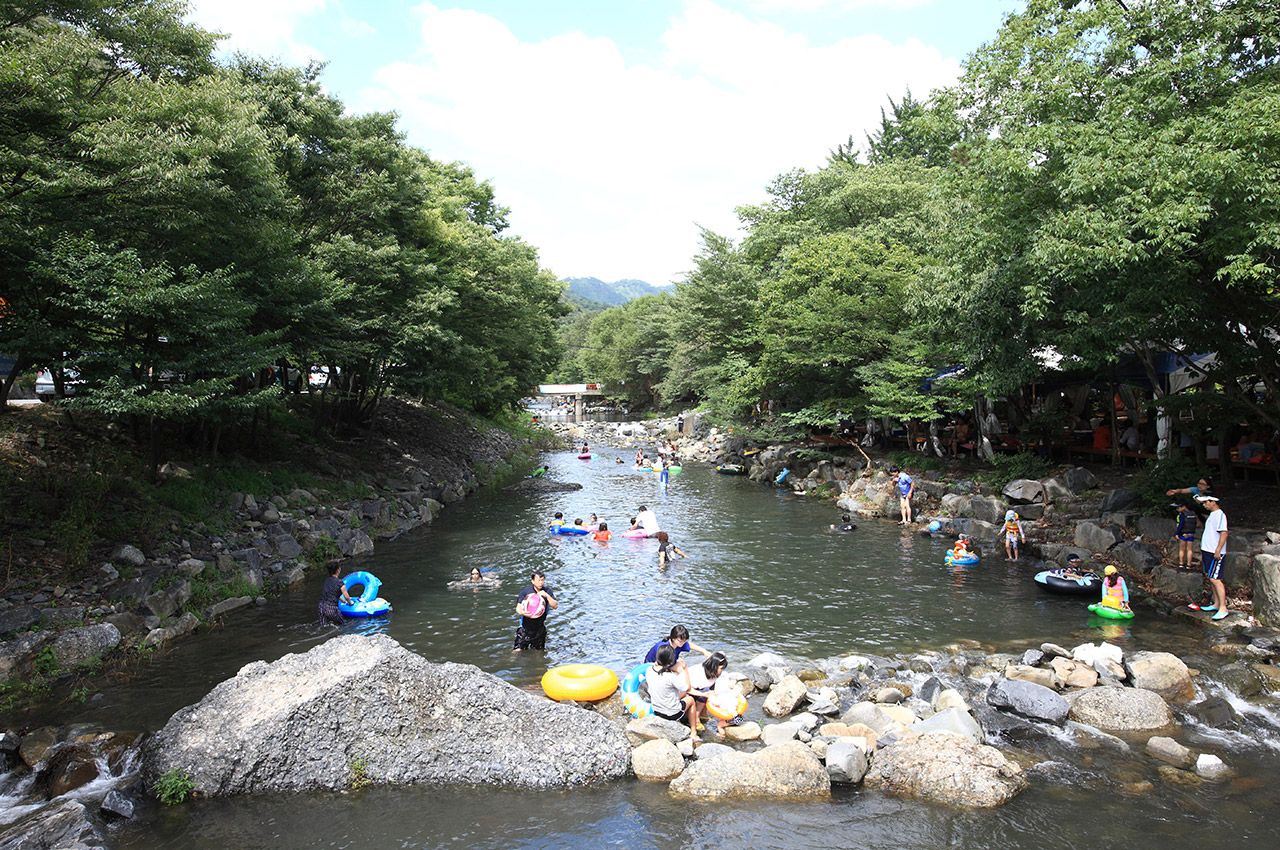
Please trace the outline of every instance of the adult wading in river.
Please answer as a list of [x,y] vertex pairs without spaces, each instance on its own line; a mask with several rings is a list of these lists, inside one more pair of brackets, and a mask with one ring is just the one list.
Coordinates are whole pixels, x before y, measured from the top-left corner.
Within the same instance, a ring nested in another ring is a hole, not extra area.
[[517,652],[526,649],[544,650],[546,638],[545,620],[548,610],[558,608],[558,602],[550,590],[545,587],[545,576],[540,570],[531,573],[531,583],[523,588],[518,597],[516,612],[521,615],[521,621],[514,638],[513,651]]

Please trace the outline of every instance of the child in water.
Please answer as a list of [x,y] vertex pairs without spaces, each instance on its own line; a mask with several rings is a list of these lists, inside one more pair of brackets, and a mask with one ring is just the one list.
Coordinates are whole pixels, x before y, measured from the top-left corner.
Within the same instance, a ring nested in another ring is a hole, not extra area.
[[557,530],[565,524],[564,518],[562,512],[556,512],[551,523],[549,525],[549,529],[553,531]]
[[1007,556],[1007,560],[1017,560],[1019,556],[1019,542],[1025,542],[1025,537],[1020,519],[1015,511],[1009,510],[1005,516],[1004,530]]
[[833,524],[829,526],[830,531],[834,531],[847,532],[855,530],[858,527],[852,523],[850,515],[846,513],[841,515],[841,524],[837,525]]
[[659,566],[662,567],[677,554],[682,558],[687,557],[685,553],[677,548],[669,539],[667,532],[659,531],[656,535],[659,545]]
[[607,522],[600,522],[597,529],[592,535],[592,539],[599,542],[608,542],[611,538],[611,534],[608,528]]
[[1117,568],[1109,564],[1104,570],[1101,604],[1106,607],[1119,609],[1125,611],[1130,611],[1128,587],[1123,578],[1119,576]]

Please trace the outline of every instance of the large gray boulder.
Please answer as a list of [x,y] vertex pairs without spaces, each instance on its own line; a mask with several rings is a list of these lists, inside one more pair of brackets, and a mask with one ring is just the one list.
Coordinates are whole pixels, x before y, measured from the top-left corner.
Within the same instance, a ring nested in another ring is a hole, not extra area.
[[1181,702],[1188,700],[1194,696],[1195,690],[1188,667],[1181,659],[1171,653],[1163,652],[1139,651],[1126,657],[1126,665],[1132,686],[1155,692],[1166,700]]
[[788,675],[771,688],[763,704],[763,711],[770,716],[779,717],[789,714],[806,698],[807,688],[803,681],[794,675]]
[[1074,538],[1075,545],[1095,552],[1106,552],[1123,539],[1123,535],[1120,529],[1114,526],[1104,526],[1089,519],[1076,524]]
[[1041,482],[1031,479],[1017,479],[1006,484],[1001,493],[1017,507],[1032,502],[1046,502],[1051,498],[1046,488]]
[[104,827],[86,808],[81,802],[71,799],[63,799],[38,810],[29,817],[19,821],[0,834],[0,850],[106,850],[113,846]]
[[782,796],[787,797],[825,795],[829,793],[831,780],[823,763],[809,747],[796,740],[763,749],[753,753],[736,752],[690,763],[681,775],[671,782],[669,787],[672,794],[695,797],[758,796]]
[[991,497],[974,496],[971,500],[971,505],[973,517],[980,521],[995,524],[1000,524],[1004,522],[1005,515],[1010,506],[1003,500]]
[[635,748],[631,755],[633,771],[638,779],[653,782],[668,781],[680,775],[684,768],[685,760],[674,743],[664,739],[654,739],[646,742]]
[[836,741],[828,746],[825,755],[825,766],[832,783],[855,784],[862,781],[868,769],[868,761],[864,748],[851,741]]
[[[1199,595],[1205,586],[1204,576],[1201,570],[1192,570],[1162,565],[1152,569],[1152,587],[1158,594],[1180,597],[1194,597]],[[1255,586],[1254,598],[1255,610],[1258,602],[1258,594]]]
[[0,684],[29,673],[36,654],[53,639],[53,632],[33,632],[24,634],[0,644]]
[[1070,708],[1066,700],[1051,688],[1028,681],[1002,678],[996,681],[989,689],[986,696],[987,703],[993,707],[1010,711],[1028,718],[1061,725],[1066,721]]
[[1096,488],[1098,484],[1097,478],[1088,470],[1082,467],[1076,467],[1062,474],[1059,478],[1063,483],[1073,494]]
[[1166,517],[1144,516],[1138,519],[1137,528],[1139,535],[1148,540],[1169,540],[1174,536],[1176,529],[1176,520]]
[[1105,494],[1099,510],[1103,514],[1121,511],[1139,502],[1141,497],[1137,494],[1124,489],[1117,488],[1109,491]]
[[1115,546],[1111,553],[1114,559],[1136,571],[1145,574],[1151,572],[1154,567],[1161,564],[1163,557],[1163,553],[1155,547],[1142,541],[1130,540],[1122,542]]
[[41,610],[32,605],[14,607],[0,612],[0,636],[5,636],[28,628],[41,620]]
[[430,663],[385,635],[336,637],[304,654],[290,654],[273,663],[254,662],[218,686],[197,704],[178,711],[144,748],[143,775],[148,784],[170,769],[190,774],[197,792],[210,795],[348,788],[358,765],[374,783],[452,783],[547,787],[582,784],[594,779],[624,777],[630,770],[630,748],[623,730],[599,714],[537,698],[470,665]]
[[922,735],[934,732],[946,732],[962,736],[975,744],[985,744],[985,736],[982,728],[968,711],[957,708],[951,708],[935,713],[931,717],[911,725],[911,732]]
[[878,751],[865,780],[866,785],[955,807],[986,808],[1002,805],[1026,788],[1028,783],[1020,767],[993,747],[975,744],[961,736],[939,732],[921,736],[909,736]]
[[1142,732],[1168,729],[1174,726],[1174,716],[1165,702],[1158,694],[1145,689],[1124,687],[1098,687],[1073,693],[1069,719],[1110,732]]
[[1259,554],[1254,559],[1252,582],[1253,588],[1253,613],[1259,623],[1275,628],[1280,627],[1280,556],[1269,554]]
[[121,640],[121,634],[117,627],[110,622],[70,629],[60,633],[51,645],[60,669],[66,670],[73,669],[84,663],[101,657],[117,647]]

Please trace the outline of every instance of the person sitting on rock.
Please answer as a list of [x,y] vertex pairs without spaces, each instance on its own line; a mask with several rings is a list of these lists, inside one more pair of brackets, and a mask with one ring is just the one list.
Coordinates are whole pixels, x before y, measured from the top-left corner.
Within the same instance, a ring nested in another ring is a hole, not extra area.
[[1112,608],[1130,612],[1129,593],[1126,582],[1118,573],[1117,568],[1113,565],[1108,565],[1104,570],[1101,604],[1105,607]]
[[670,646],[675,653],[678,665],[682,666],[684,662],[679,659],[680,654],[692,651],[697,651],[705,657],[710,657],[711,652],[689,641],[689,633],[686,627],[680,624],[673,626],[668,637],[661,639],[652,646],[645,656],[644,661],[649,664],[654,662],[660,649],[665,645]]
[[[701,665],[694,665],[687,668],[690,682],[690,694],[693,698],[696,715],[694,719],[696,736],[696,728],[701,726],[701,718],[707,715],[707,702],[713,690],[722,690],[729,685],[726,679],[722,687],[720,676],[727,668],[727,658],[723,652],[716,651],[707,657]],[[725,740],[728,722],[717,722],[717,740]]]
[[654,715],[661,718],[679,723],[688,723],[695,739],[697,732],[697,712],[695,700],[689,693],[690,683],[688,670],[683,662],[678,661],[675,650],[669,645],[664,644],[659,647],[654,661],[645,674]]

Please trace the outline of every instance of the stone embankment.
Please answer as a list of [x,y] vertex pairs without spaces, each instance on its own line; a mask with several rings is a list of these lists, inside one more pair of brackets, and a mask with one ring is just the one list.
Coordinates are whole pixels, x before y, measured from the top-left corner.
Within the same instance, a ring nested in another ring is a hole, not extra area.
[[[1028,537],[1022,555],[1047,562],[1047,568],[1064,565],[1072,553],[1097,569],[1112,563],[1153,606],[1208,621],[1207,616],[1180,606],[1203,595],[1202,571],[1177,567],[1176,520],[1146,515],[1139,511],[1140,496],[1122,488],[1100,490],[1098,480],[1088,469],[1076,467],[1044,480],[1015,480],[998,489],[972,479],[946,480],[934,470],[914,475],[913,520],[923,529],[936,520],[941,534],[963,535],[996,557],[1003,557],[1002,526],[1007,510],[1017,511]],[[865,519],[901,520],[898,494],[885,462],[856,456],[820,455],[809,448],[792,445],[770,445],[753,452],[741,437],[701,425],[694,413],[687,417],[627,423],[592,423],[554,426],[569,443],[593,442],[630,450],[638,447],[653,455],[658,440],[673,439],[679,458],[707,463],[741,465],[752,480],[789,489],[798,494],[832,499],[840,511]],[[1248,590],[1248,607],[1237,605],[1235,614],[1214,624],[1224,629],[1239,626],[1251,617],[1257,622],[1280,628],[1280,531],[1231,527],[1221,576],[1229,589]],[[684,423],[686,434],[677,431],[677,422]]]
[[[399,436],[377,451],[377,463],[361,462],[334,452],[312,458],[312,465],[334,485],[361,485],[372,494],[359,500],[339,500],[300,489],[279,493],[231,493],[226,496],[227,521],[223,532],[211,533],[202,525],[169,528],[173,537],[147,552],[128,541],[115,546],[89,579],[73,584],[12,593],[0,602],[0,685],[93,672],[116,651],[155,648],[196,631],[201,625],[248,606],[265,604],[267,594],[298,586],[322,573],[328,560],[368,554],[379,539],[389,539],[435,519],[446,505],[470,495],[482,485],[482,471],[496,469],[520,452],[519,444],[508,432],[475,426],[468,418],[442,405],[431,409],[390,399],[383,414],[386,428]],[[190,476],[193,471],[170,463],[161,472],[171,476]]]

